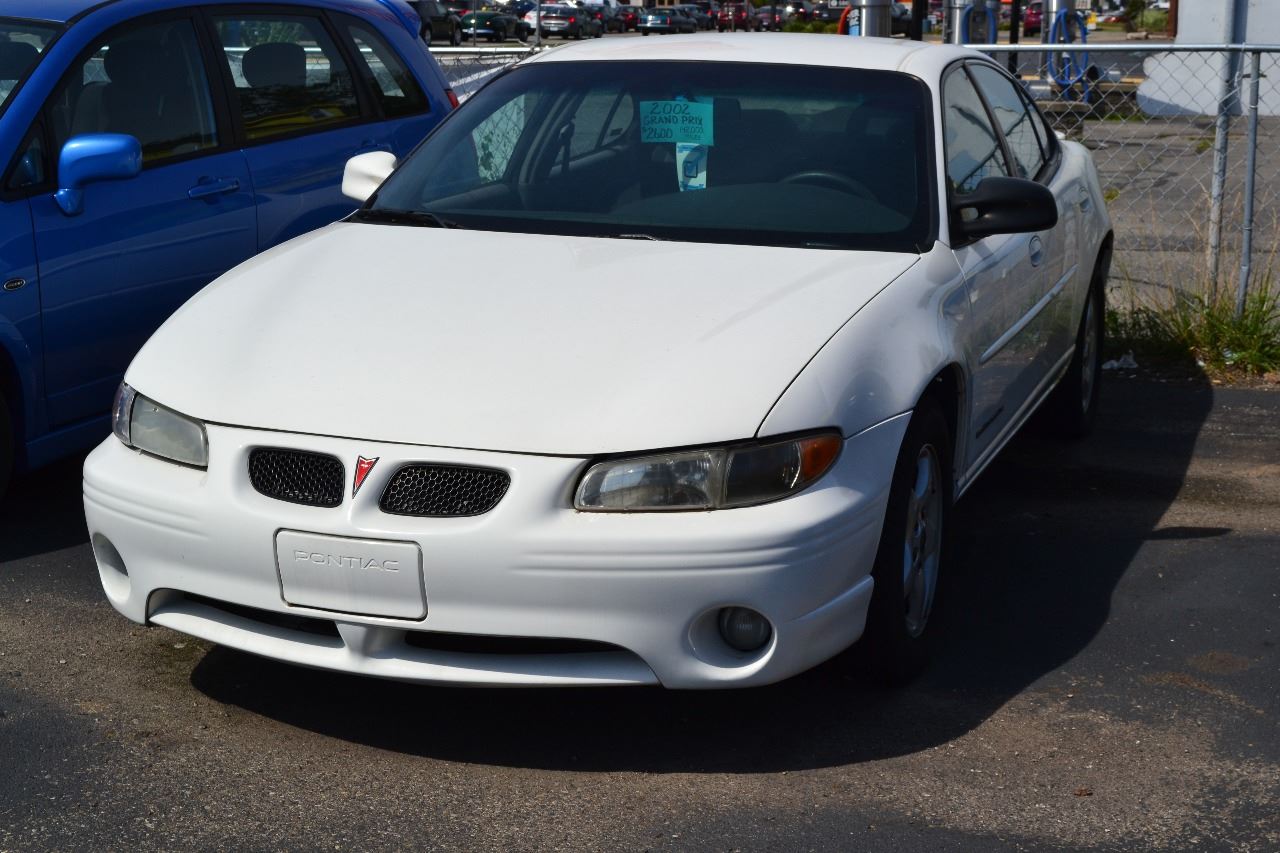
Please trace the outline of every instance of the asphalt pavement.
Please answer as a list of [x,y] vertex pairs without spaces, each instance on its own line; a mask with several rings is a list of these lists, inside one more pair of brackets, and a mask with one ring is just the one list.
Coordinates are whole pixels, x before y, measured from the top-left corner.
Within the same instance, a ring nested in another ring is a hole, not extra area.
[[911,687],[890,692],[871,685],[852,654],[772,688],[720,693],[678,693],[653,689],[529,690],[445,689],[375,681],[291,667],[125,621],[102,598],[81,515],[78,459],[20,478],[0,512],[0,849],[692,849],[741,850],[1276,849],[1280,846],[1280,651],[1280,392],[1214,386],[1202,379],[1163,382],[1108,373],[1099,428],[1089,440],[1071,445],[1030,434],[1017,440],[956,508],[956,549],[938,616],[947,635],[929,672]]

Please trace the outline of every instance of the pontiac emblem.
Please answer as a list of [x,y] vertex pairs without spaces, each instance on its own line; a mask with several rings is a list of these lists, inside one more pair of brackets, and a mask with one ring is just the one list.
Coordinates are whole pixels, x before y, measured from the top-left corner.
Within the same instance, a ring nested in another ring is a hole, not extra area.
[[354,498],[362,486],[367,477],[380,457],[368,458],[362,456],[358,456],[355,469],[352,496]]

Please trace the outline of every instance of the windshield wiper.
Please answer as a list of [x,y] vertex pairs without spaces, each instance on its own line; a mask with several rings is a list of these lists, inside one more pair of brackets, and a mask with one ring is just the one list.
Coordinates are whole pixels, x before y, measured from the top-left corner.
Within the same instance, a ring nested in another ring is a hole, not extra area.
[[457,223],[427,211],[419,211],[376,208],[374,209],[359,209],[352,215],[355,220],[363,222],[384,224],[455,229],[463,227]]
[[601,235],[607,238],[658,241],[665,241],[668,239],[644,233],[618,233],[616,234]]

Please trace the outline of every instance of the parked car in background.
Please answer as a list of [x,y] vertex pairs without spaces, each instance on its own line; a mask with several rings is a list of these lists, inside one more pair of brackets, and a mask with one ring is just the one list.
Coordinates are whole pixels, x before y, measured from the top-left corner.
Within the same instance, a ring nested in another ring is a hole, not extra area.
[[420,38],[420,22],[407,5],[388,6],[374,0],[308,0],[281,5],[203,5],[193,0],[5,0],[0,15],[0,252],[4,264],[0,306],[0,480],[90,445],[105,431],[114,387],[139,346],[170,313],[215,276],[260,251],[347,215],[354,206],[340,192],[342,164],[356,152],[380,150],[404,156],[453,108],[445,79]]
[[710,30],[714,28],[715,23],[712,17],[698,5],[694,4],[684,4],[674,7],[681,10],[694,21],[697,30]]
[[717,19],[717,28],[719,32],[757,29],[753,7],[746,3],[727,3],[721,5]]
[[617,6],[600,3],[583,3],[580,7],[583,12],[601,24],[602,32],[608,33],[613,32],[620,33],[625,32],[625,20],[620,14]]
[[[232,270],[163,325],[129,367],[116,407],[115,430],[83,464],[85,521],[105,598],[128,619],[304,666],[410,681],[509,686],[642,684],[711,689],[761,685],[797,675],[862,640],[875,676],[901,685],[945,642],[984,645],[954,634],[1018,606],[1019,593],[952,565],[948,538],[964,521],[952,508],[1037,410],[1062,435],[1084,435],[1096,408],[1112,228],[1089,149],[1057,136],[1021,85],[990,57],[964,48],[826,36],[759,38],[694,35],[661,43],[616,39],[541,53],[493,79],[402,162],[385,153],[350,160],[344,187],[365,205],[350,217]],[[987,616],[938,619],[949,589],[976,583],[958,602],[995,596],[1001,606]],[[1026,453],[1025,488],[1073,463]],[[540,259],[511,274],[478,274],[496,258]],[[841,700],[859,701],[839,663],[826,673]],[[1016,544],[1027,561],[1059,540]]]
[[803,0],[788,0],[784,8],[787,14],[787,20],[806,21],[811,19],[813,8],[812,4]]
[[696,22],[679,7],[655,7],[646,9],[638,27],[641,34],[647,36],[653,33],[665,34],[676,33],[691,33],[696,32],[697,28]]
[[[565,38],[577,39],[599,37],[603,35],[603,25],[584,10],[573,6],[554,4],[541,6],[541,33],[543,38],[555,35]],[[526,13],[525,21],[536,28],[535,12]]]
[[825,23],[838,23],[846,7],[844,6],[833,6],[825,3],[816,5],[811,16],[811,20],[818,21]]
[[1022,10],[1022,33],[1027,36],[1040,35],[1043,23],[1043,3],[1039,0],[1034,0]]
[[417,13],[421,21],[421,37],[427,45],[438,44],[460,45],[462,40],[462,25],[460,17],[438,0],[411,0],[410,5]]
[[489,10],[485,11],[468,13],[462,22],[464,35],[473,41],[483,38],[491,42],[503,42],[510,38],[515,38],[522,42],[527,41],[532,28],[519,19],[508,13]]
[[780,31],[785,23],[787,17],[784,5],[765,5],[755,10],[755,19],[758,23],[759,29],[765,31]]
[[624,26],[623,32],[635,32],[639,27],[641,15],[645,12],[643,6],[627,5],[619,7],[619,13],[623,20]]

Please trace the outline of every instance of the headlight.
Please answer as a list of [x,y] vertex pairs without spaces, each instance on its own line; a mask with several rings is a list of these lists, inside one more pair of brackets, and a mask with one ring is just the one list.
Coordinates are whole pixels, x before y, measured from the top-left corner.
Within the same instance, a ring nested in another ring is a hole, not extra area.
[[838,456],[843,441],[838,433],[824,433],[769,443],[694,450],[604,461],[589,468],[578,486],[574,503],[577,509],[587,511],[658,511],[719,509],[759,504],[781,499],[802,490],[828,472]]
[[147,453],[182,464],[202,468],[207,467],[208,452],[206,430],[201,422],[180,414],[136,393],[129,385],[122,383],[117,393],[112,416],[114,434],[126,445]]

